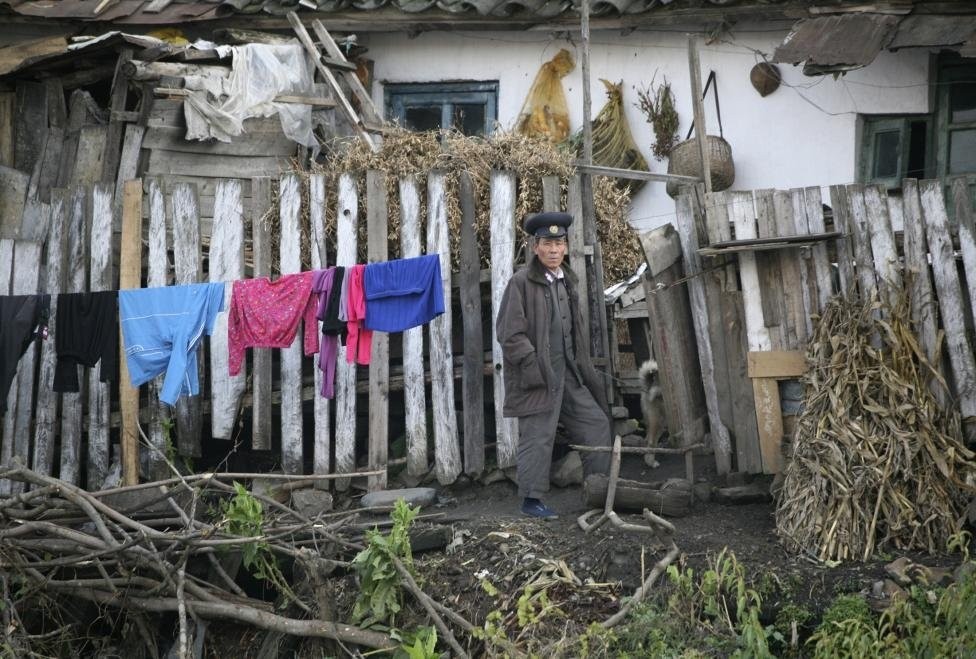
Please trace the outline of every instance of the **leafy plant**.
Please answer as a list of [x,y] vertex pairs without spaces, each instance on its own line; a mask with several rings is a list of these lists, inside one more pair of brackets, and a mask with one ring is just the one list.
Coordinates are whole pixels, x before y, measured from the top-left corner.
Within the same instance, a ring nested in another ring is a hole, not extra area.
[[352,613],[354,621],[369,626],[377,624],[394,625],[396,614],[402,609],[402,591],[399,574],[394,559],[399,559],[409,570],[413,567],[408,531],[420,508],[412,508],[401,499],[396,502],[391,515],[393,525],[388,536],[375,529],[367,532],[367,546],[353,558],[352,564],[360,579],[360,591]]
[[413,633],[407,636],[404,643],[397,649],[394,655],[394,659],[437,659],[441,655],[435,651],[438,638],[436,629],[432,627],[421,627]]
[[235,494],[231,499],[221,502],[222,523],[227,533],[243,538],[254,538],[253,541],[241,543],[242,561],[245,568],[256,578],[270,582],[289,600],[299,602],[281,571],[270,545],[260,538],[263,534],[263,528],[265,521],[263,506],[243,485],[235,481],[233,485]]

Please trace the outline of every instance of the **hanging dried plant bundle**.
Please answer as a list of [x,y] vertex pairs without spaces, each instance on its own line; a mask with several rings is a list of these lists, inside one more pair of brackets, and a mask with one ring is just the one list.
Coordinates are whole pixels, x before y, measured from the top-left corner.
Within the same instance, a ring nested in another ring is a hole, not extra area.
[[655,138],[652,151],[656,159],[660,161],[668,157],[671,150],[678,141],[679,116],[675,108],[675,98],[668,80],[664,77],[663,82],[656,87],[654,85],[654,77],[647,87],[637,89],[638,102],[636,106],[645,114],[647,123],[651,125]]
[[823,560],[866,560],[878,549],[943,551],[948,537],[959,530],[967,500],[976,489],[976,455],[963,445],[959,414],[939,407],[930,387],[945,387],[943,379],[926,359],[911,328],[907,294],[892,309],[876,301],[866,304],[834,297],[827,306],[808,347],[805,405],[787,456],[783,487],[776,513],[777,532],[789,551],[814,555]]
[[[399,253],[400,235],[399,178],[414,176],[421,194],[422,233],[426,225],[425,192],[428,172],[435,169],[446,173],[448,194],[448,219],[451,229],[451,245],[454,268],[458,270],[461,216],[458,194],[460,172],[467,171],[471,177],[476,191],[476,231],[481,248],[482,267],[489,267],[490,221],[490,178],[492,170],[514,171],[518,184],[515,213],[516,243],[512,250],[518,250],[523,243],[521,224],[524,215],[542,210],[542,176],[558,176],[562,181],[562,205],[566,200],[566,181],[573,173],[571,153],[552,144],[547,138],[498,131],[488,138],[467,137],[458,133],[449,133],[443,140],[434,132],[419,133],[399,129],[385,135],[381,149],[375,153],[358,141],[334,155],[328,162],[315,168],[316,173],[324,173],[335,179],[342,171],[356,174],[361,202],[365,197],[365,172],[371,168],[387,172],[389,250],[392,257]],[[643,260],[636,232],[625,220],[631,195],[609,178],[594,177],[594,194],[598,237],[603,247],[605,281],[612,282],[629,277]],[[330,194],[326,218],[326,234],[334,236],[336,214],[334,194]],[[365,223],[361,218],[359,242],[361,257],[365,258],[366,238]]]
[[[624,110],[622,94],[622,83],[614,83],[601,79],[606,89],[608,100],[592,123],[593,147],[593,163],[603,166],[640,171],[648,171],[649,167],[647,161],[640,152],[634,141]],[[644,181],[625,181],[635,191],[644,185]]]

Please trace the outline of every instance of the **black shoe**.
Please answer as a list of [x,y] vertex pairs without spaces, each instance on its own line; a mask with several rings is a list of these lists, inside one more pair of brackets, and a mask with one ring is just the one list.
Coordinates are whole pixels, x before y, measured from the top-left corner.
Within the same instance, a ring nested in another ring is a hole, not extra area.
[[558,519],[558,514],[549,508],[540,500],[532,498],[525,498],[520,509],[522,513],[529,516],[547,520],[554,520]]

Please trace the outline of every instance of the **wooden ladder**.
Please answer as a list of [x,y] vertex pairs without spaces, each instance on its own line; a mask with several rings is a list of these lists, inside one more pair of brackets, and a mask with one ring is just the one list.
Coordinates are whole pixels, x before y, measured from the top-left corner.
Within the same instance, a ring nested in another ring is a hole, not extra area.
[[[316,67],[331,87],[338,99],[338,106],[353,127],[359,137],[365,141],[375,153],[378,149],[378,145],[371,133],[382,133],[383,121],[370,96],[356,74],[356,65],[348,61],[341,50],[319,19],[311,21],[311,27],[324,50],[324,55],[319,49],[295,12],[287,12],[287,18],[295,33],[311,57]],[[333,69],[340,75],[360,104],[362,116],[355,110],[340,86]]]

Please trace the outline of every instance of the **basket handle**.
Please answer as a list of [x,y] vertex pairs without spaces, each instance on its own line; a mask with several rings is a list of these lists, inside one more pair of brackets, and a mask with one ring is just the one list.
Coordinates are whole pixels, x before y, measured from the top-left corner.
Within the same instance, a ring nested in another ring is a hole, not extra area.
[[[720,137],[724,137],[721,116],[719,99],[715,71],[713,70],[709,72],[702,96],[703,101],[706,97],[710,87],[714,87],[713,95],[714,99],[716,112],[720,130]],[[687,134],[685,140],[689,140],[694,129],[695,125],[693,120],[690,126]]]

